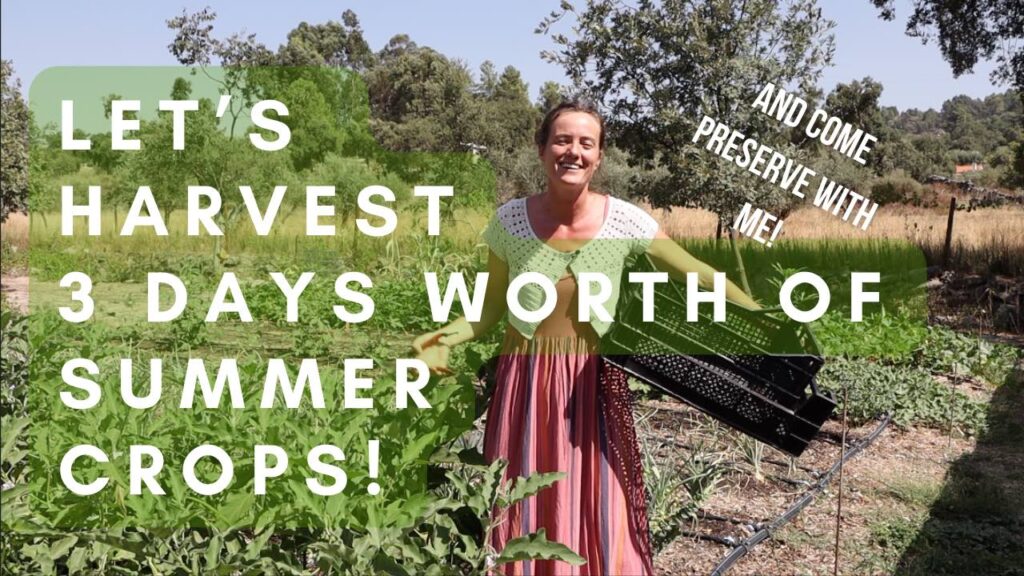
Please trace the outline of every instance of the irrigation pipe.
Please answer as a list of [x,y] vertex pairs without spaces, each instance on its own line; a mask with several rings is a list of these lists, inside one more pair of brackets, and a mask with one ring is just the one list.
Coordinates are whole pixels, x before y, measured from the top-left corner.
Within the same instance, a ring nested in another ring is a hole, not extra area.
[[735,540],[728,537],[723,537],[715,535],[703,534],[684,530],[679,532],[679,536],[701,540],[709,541],[718,544],[731,547],[736,545]]
[[796,501],[792,506],[776,519],[736,546],[711,572],[711,576],[721,576],[734,564],[748,553],[753,547],[767,539],[777,530],[796,516],[799,512],[813,501],[817,495],[825,489],[833,476],[845,462],[873,443],[891,421],[891,415],[886,413],[876,428],[869,434],[856,442],[846,451],[844,456],[835,462],[827,471],[823,473],[814,486]]

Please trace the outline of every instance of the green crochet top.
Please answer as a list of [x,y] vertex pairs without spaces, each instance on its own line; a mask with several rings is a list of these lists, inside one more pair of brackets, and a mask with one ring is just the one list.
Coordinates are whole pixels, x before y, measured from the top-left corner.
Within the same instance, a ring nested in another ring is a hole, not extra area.
[[[607,213],[601,228],[594,238],[575,251],[567,252],[553,248],[538,238],[528,220],[525,198],[511,200],[500,207],[483,232],[484,241],[496,255],[508,264],[510,281],[521,274],[528,272],[540,273],[554,284],[569,270],[579,283],[581,272],[602,273],[611,281],[612,293],[604,305],[610,317],[614,318],[619,295],[622,273],[627,259],[645,253],[658,230],[658,223],[642,209],[628,202],[609,196]],[[525,310],[532,311],[540,309],[546,297],[542,287],[535,283],[526,283],[518,293],[518,301]],[[510,312],[509,323],[527,339],[532,338],[540,322],[526,322]],[[589,322],[600,337],[609,330],[611,322],[602,320],[593,312]]]

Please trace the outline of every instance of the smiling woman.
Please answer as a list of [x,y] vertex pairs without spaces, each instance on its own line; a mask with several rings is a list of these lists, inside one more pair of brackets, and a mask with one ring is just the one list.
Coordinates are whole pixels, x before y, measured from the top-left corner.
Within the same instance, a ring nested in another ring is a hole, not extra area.
[[[445,372],[448,347],[473,338],[489,330],[507,311],[511,313],[488,411],[483,454],[488,461],[507,460],[506,478],[561,471],[567,476],[538,494],[512,506],[505,521],[494,530],[490,544],[499,551],[511,540],[545,529],[548,539],[564,544],[584,558],[585,568],[554,560],[505,564],[505,575],[653,574],[639,453],[630,413],[625,375],[603,363],[597,352],[600,337],[612,318],[600,315],[589,322],[579,319],[575,307],[590,272],[618,280],[626,257],[644,252],[655,236],[658,223],[636,206],[590,190],[589,185],[602,160],[605,137],[604,121],[592,106],[569,101],[548,112],[536,134],[537,151],[548,178],[544,193],[502,205],[483,234],[490,249],[484,311],[475,323],[461,318],[443,328],[417,338],[412,346],[433,370]],[[524,289],[517,298],[524,308],[533,310],[546,299],[547,315],[523,319],[504,298],[507,287],[526,274],[540,275],[554,286],[554,290]],[[613,315],[618,291],[617,281],[607,293]]]
[[[448,347],[483,335],[507,313],[511,312],[487,417],[483,454],[488,461],[507,460],[506,478],[561,471],[567,476],[538,494],[512,506],[505,520],[493,531],[491,545],[498,551],[512,540],[545,529],[548,539],[562,543],[584,558],[586,569],[555,560],[506,563],[504,574],[652,574],[652,567],[639,455],[631,419],[621,417],[628,402],[624,374],[608,370],[597,353],[598,340],[612,319],[600,315],[589,322],[578,319],[576,302],[589,272],[617,279],[626,256],[644,252],[657,232],[657,223],[638,207],[590,190],[589,185],[602,160],[605,137],[603,120],[592,106],[567,101],[548,112],[536,134],[537,151],[548,178],[545,192],[502,205],[483,233],[490,250],[487,289],[479,321],[460,318],[441,329],[421,336],[412,343],[416,353],[436,372],[447,371]],[[507,288],[524,275],[532,273],[550,281],[554,290],[524,288],[517,297],[525,309],[536,310],[541,302],[547,301],[544,317],[522,318],[505,299]],[[614,312],[617,284],[610,292],[610,312]]]
[[[449,347],[482,336],[508,312],[509,320],[486,420],[484,455],[488,461],[506,460],[506,479],[560,471],[567,475],[560,481],[511,507],[492,533],[491,546],[500,551],[510,541],[544,529],[549,540],[562,543],[583,557],[586,567],[555,560],[527,561],[504,565],[505,576],[653,574],[642,464],[632,418],[631,399],[625,374],[599,356],[599,342],[610,326],[619,295],[619,280],[627,259],[646,254],[669,276],[684,282],[691,272],[704,288],[715,284],[716,271],[692,257],[660,231],[657,222],[637,205],[590,190],[590,182],[601,164],[605,142],[604,122],[595,107],[582,102],[564,102],[548,113],[536,133],[538,155],[548,177],[545,191],[532,197],[512,200],[499,208],[482,235],[489,247],[488,278],[482,313],[473,321],[462,318],[413,340],[413,348],[433,372],[446,373]],[[596,273],[610,280],[610,288],[602,291],[608,314],[581,319],[576,305],[587,295],[589,275]],[[523,309],[535,310],[545,302],[545,316],[523,318],[511,300],[506,301],[506,290],[526,274],[539,275],[555,287],[544,291],[531,284],[517,294]],[[724,296],[750,308],[757,305],[737,287],[726,280]]]

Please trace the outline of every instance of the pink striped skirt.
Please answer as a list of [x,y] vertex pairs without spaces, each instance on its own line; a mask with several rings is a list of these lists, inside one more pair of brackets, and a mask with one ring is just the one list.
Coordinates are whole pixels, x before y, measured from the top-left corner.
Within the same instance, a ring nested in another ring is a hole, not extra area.
[[563,543],[586,559],[586,565],[576,566],[553,560],[515,562],[503,566],[507,576],[615,575],[644,576],[653,574],[640,455],[632,417],[631,402],[625,374],[611,365],[603,364],[592,339],[574,336],[525,339],[510,327],[497,370],[497,382],[488,408],[483,452],[488,463],[498,458],[507,459],[506,479],[538,473],[562,471],[568,476],[506,511],[494,511],[500,523],[492,532],[491,545],[499,552],[510,539],[545,529],[548,539]]

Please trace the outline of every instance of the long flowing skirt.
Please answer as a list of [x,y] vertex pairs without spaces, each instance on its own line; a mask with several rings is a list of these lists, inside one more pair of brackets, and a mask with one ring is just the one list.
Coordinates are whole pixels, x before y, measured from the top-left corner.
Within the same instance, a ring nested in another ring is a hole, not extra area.
[[483,453],[489,463],[500,457],[509,461],[506,479],[537,473],[563,471],[568,476],[503,513],[495,512],[502,521],[492,533],[492,545],[499,551],[511,539],[545,528],[548,539],[565,544],[586,559],[586,565],[576,566],[552,560],[514,562],[506,565],[503,573],[510,576],[579,575],[653,575],[641,462],[632,417],[631,402],[625,374],[611,365],[603,364],[593,340],[575,336],[524,338],[511,328],[507,333],[497,371],[496,385],[488,408]]

